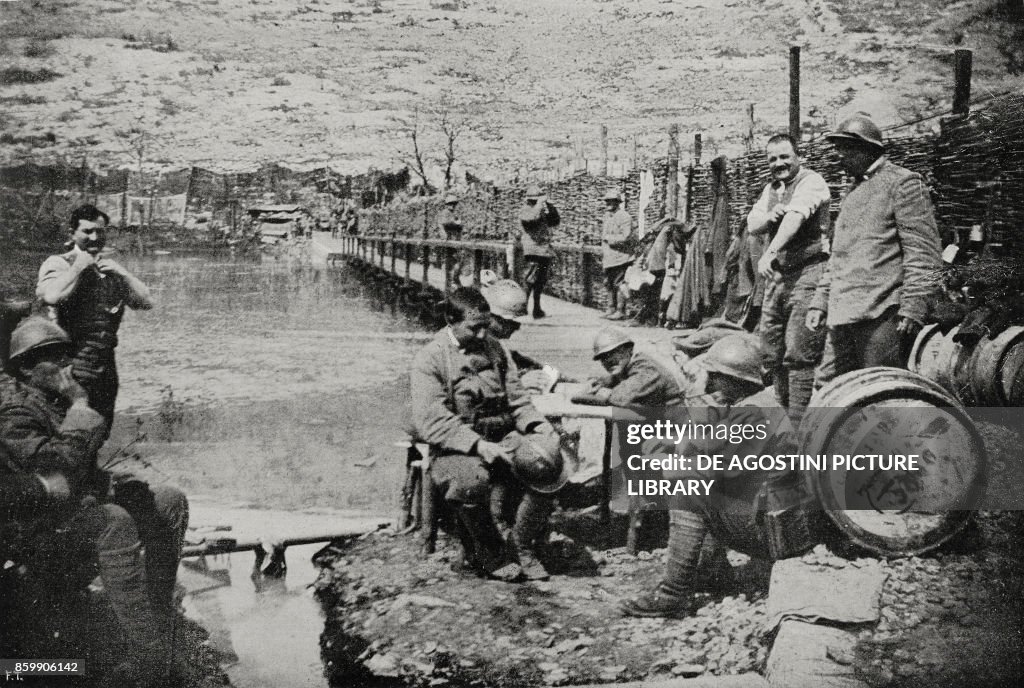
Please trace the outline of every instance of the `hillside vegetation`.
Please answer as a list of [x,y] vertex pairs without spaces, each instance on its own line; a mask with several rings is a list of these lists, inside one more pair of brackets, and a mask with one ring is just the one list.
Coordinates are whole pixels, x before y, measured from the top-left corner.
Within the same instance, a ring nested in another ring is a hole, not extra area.
[[667,126],[679,122],[685,144],[702,131],[707,153],[735,151],[747,130],[746,105],[754,102],[757,135],[786,126],[788,46],[803,46],[803,114],[808,132],[823,131],[849,110],[866,110],[886,124],[905,122],[948,107],[952,91],[952,52],[957,46],[975,49],[974,93],[979,96],[1021,88],[1024,57],[1022,24],[997,8],[998,1],[886,0],[152,0],[142,3],[107,0],[1,2],[0,157],[6,162],[62,156],[96,165],[166,167],[199,164],[227,172],[274,160],[299,167],[326,164],[348,173],[395,166],[410,154],[409,130],[416,121],[427,158],[441,158],[440,114],[460,128],[454,153],[463,166],[482,176],[556,167],[574,155],[597,157],[599,124],[608,125],[611,156],[627,161],[665,155]]

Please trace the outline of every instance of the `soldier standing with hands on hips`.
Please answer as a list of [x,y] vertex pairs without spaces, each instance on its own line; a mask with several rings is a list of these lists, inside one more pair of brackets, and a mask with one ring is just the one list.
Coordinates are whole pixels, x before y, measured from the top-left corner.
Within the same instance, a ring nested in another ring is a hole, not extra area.
[[72,211],[69,224],[71,234],[67,252],[51,256],[44,261],[40,270],[35,294],[55,313],[57,322],[72,339],[72,374],[88,393],[89,405],[105,418],[108,434],[112,424],[119,383],[114,352],[117,345],[117,334],[125,307],[140,310],[152,309],[153,303],[148,287],[129,271],[107,255],[102,254],[109,217],[93,205],[85,204]]

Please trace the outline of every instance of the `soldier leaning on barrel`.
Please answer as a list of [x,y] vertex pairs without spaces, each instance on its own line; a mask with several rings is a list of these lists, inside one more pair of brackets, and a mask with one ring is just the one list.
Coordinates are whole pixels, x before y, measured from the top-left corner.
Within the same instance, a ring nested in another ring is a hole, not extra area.
[[788,409],[796,425],[812,396],[815,367],[821,360],[825,337],[825,330],[806,327],[807,312],[821,277],[827,256],[821,243],[829,228],[830,190],[822,175],[802,166],[796,142],[786,134],[771,136],[766,145],[766,159],[773,181],[767,185],[747,216],[747,232],[753,237],[768,235],[769,243],[757,264],[758,273],[765,281],[765,292],[760,323],[762,360],[765,371],[770,375],[780,404]]
[[[44,574],[57,565],[71,570],[97,559],[107,598],[132,652],[110,678],[110,685],[154,685],[165,679],[183,680],[189,675],[186,665],[175,660],[172,646],[176,613],[173,599],[177,568],[188,518],[188,503],[183,493],[171,487],[152,487],[137,479],[122,479],[110,500],[110,475],[96,467],[97,452],[106,435],[105,419],[88,405],[86,390],[72,377],[69,366],[72,342],[60,327],[43,317],[35,316],[24,319],[11,335],[9,373],[0,375],[0,469],[4,485],[32,486],[25,477],[35,475],[42,486],[22,493],[18,512],[4,511],[2,525],[3,559],[17,559]],[[58,561],[45,559],[48,552]]]
[[[750,555],[765,558],[792,556],[815,544],[801,512],[792,513],[804,493],[791,485],[791,474],[733,470],[702,471],[695,469],[687,471],[665,471],[662,477],[673,479],[714,479],[714,486],[709,495],[674,496],[666,505],[671,509],[667,562],[663,579],[653,592],[621,602],[621,611],[626,615],[643,617],[678,616],[688,611],[690,593],[695,592],[698,563],[705,538],[711,534],[722,544]],[[711,406],[689,407],[673,420],[681,423],[690,418],[696,423],[738,423],[756,425],[768,422],[771,431],[765,440],[754,438],[735,445],[710,440],[688,440],[684,447],[667,442],[645,444],[645,452],[663,458],[668,452],[694,457],[698,454],[767,454],[788,453],[792,426],[771,390],[764,389],[761,376],[759,347],[749,336],[738,334],[723,337],[697,359],[708,374],[706,390],[716,401]],[[765,517],[770,510],[776,514],[776,507],[786,507],[781,511],[792,517],[781,525]]]
[[[548,499],[524,499],[518,511],[507,543],[503,542],[489,508],[492,484],[513,479],[537,493],[547,494],[563,486],[567,478],[559,450],[559,439],[552,426],[535,410],[522,387],[517,370],[510,365],[502,345],[488,333],[490,317],[488,301],[476,289],[464,287],[451,292],[444,306],[447,324],[417,355],[410,374],[413,420],[417,436],[431,445],[433,481],[457,517],[466,561],[481,572],[503,580],[548,577],[534,551],[534,543],[546,524],[550,508]],[[519,560],[509,563],[504,550],[506,543]]]
[[911,346],[929,314],[928,301],[940,291],[941,244],[929,193],[922,176],[888,161],[880,130],[866,115],[856,115],[844,120],[828,138],[836,148],[844,168],[855,183],[844,199],[835,226],[831,253],[805,321],[813,331],[827,324],[828,330],[824,356],[816,374],[816,388],[844,373],[872,366],[905,367]]
[[73,346],[72,374],[88,393],[90,406],[105,417],[108,433],[112,423],[119,383],[115,358],[118,330],[126,307],[144,310],[152,308],[153,304],[149,289],[142,281],[107,255],[102,254],[109,217],[92,205],[82,205],[73,211],[69,224],[71,234],[67,252],[46,258],[40,269],[35,295],[54,313],[56,321],[70,335]]

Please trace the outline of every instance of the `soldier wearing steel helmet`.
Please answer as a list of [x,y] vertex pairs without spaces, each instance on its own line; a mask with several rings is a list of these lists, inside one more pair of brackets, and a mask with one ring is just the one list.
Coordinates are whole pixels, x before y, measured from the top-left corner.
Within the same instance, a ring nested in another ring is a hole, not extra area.
[[72,340],[60,327],[43,317],[35,316],[24,319],[12,332],[7,373],[0,375],[0,480],[5,494],[17,488],[15,510],[4,509],[0,523],[0,559],[19,561],[46,571],[55,566],[75,567],[76,561],[36,561],[60,528],[66,549],[63,558],[97,558],[107,597],[113,609],[121,632],[128,640],[131,651],[109,682],[113,685],[151,684],[153,677],[188,677],[188,667],[175,659],[170,647],[176,615],[173,597],[178,562],[188,517],[188,505],[183,493],[172,488],[151,487],[137,480],[120,481],[112,500],[108,499],[108,475],[96,467],[96,454],[106,435],[105,418],[88,405],[88,393],[71,375]]
[[601,316],[611,320],[624,320],[628,318],[626,311],[626,299],[619,292],[628,268],[635,260],[634,254],[636,238],[631,215],[621,207],[623,199],[621,194],[617,188],[611,188],[602,197],[605,207],[602,229],[602,266],[605,276],[605,282],[609,297],[609,309]]
[[845,120],[827,138],[835,145],[845,171],[855,180],[843,202],[835,226],[832,251],[806,317],[806,325],[814,331],[826,324],[828,329],[825,354],[817,372],[816,387],[843,373],[871,366],[904,367],[911,345],[928,317],[928,300],[940,288],[941,249],[935,214],[923,177],[894,163],[886,157],[881,131],[867,115],[856,115]]
[[[463,237],[463,224],[457,213],[459,198],[453,193],[445,194],[443,205],[437,215],[436,222],[439,229],[445,239],[453,241],[461,241]],[[457,259],[452,268],[451,281],[455,287],[461,286],[461,278],[463,270],[463,262]]]
[[532,316],[536,319],[543,318],[546,314],[541,307],[541,297],[548,278],[554,253],[551,246],[553,229],[560,224],[560,216],[557,209],[547,198],[539,186],[531,185],[525,193],[523,206],[520,208],[519,219],[521,226],[520,242],[522,247],[524,262],[523,280],[528,296],[532,296],[533,308]]
[[[652,592],[620,602],[620,610],[626,615],[643,617],[682,616],[690,609],[690,594],[696,591],[701,551],[707,537],[712,535],[719,543],[753,556],[768,558],[793,555],[813,545],[813,538],[805,535],[803,530],[786,535],[788,551],[781,551],[769,546],[765,528],[773,527],[762,517],[764,495],[771,495],[776,503],[783,498],[779,487],[791,474],[775,474],[758,470],[698,470],[695,465],[693,470],[665,471],[662,477],[674,479],[700,478],[715,480],[713,490],[707,495],[674,496],[668,502],[670,521],[668,552],[664,576]],[[687,409],[688,416],[694,423],[757,426],[765,424],[770,430],[764,438],[753,433],[739,445],[709,438],[686,439],[679,445],[664,441],[661,447],[644,446],[645,453],[662,455],[672,453],[693,457],[697,454],[754,455],[788,453],[791,449],[791,427],[785,412],[778,403],[773,392],[762,385],[759,344],[755,338],[744,334],[732,334],[721,339],[695,360],[708,372],[706,390],[716,403]]]
[[636,350],[634,341],[625,331],[617,327],[606,327],[599,331],[593,342],[593,358],[606,370],[606,375],[591,380],[589,393],[599,402],[612,405],[661,409],[681,405],[694,391],[695,377],[690,377],[673,361],[666,360],[653,352]]

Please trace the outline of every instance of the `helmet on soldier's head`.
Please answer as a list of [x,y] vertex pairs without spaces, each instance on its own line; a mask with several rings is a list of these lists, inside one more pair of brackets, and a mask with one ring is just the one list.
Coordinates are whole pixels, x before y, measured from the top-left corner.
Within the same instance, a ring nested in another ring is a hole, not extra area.
[[826,138],[834,143],[837,140],[849,140],[867,143],[879,148],[884,148],[881,131],[868,115],[862,114],[856,114],[842,121],[834,132],[827,134]]
[[489,286],[483,293],[490,307],[491,314],[509,320],[517,320],[527,314],[527,293],[512,279],[502,279]]
[[544,435],[538,434],[522,435],[514,431],[504,438],[501,444],[513,450],[512,472],[520,481],[535,491],[547,494],[555,492],[565,485],[569,478],[569,472],[561,454],[559,439],[557,435]]
[[544,195],[542,189],[537,185],[535,184],[528,187],[525,193],[525,199],[538,199]]
[[757,384],[763,384],[761,372],[761,358],[760,349],[755,338],[747,334],[731,334],[720,339],[712,345],[705,353],[693,360],[700,362],[707,371],[722,374]]
[[615,201],[622,202],[622,196],[620,191],[616,188],[613,187],[608,189],[604,195],[603,194],[602,200],[607,201]]
[[619,328],[613,327],[605,327],[596,334],[593,344],[593,360],[598,360],[606,354],[625,345],[633,345],[634,341],[629,336],[626,332]]
[[59,344],[70,345],[71,341],[66,332],[54,322],[42,316],[31,316],[21,321],[11,334],[9,353],[9,357],[12,361],[28,352],[42,347]]

